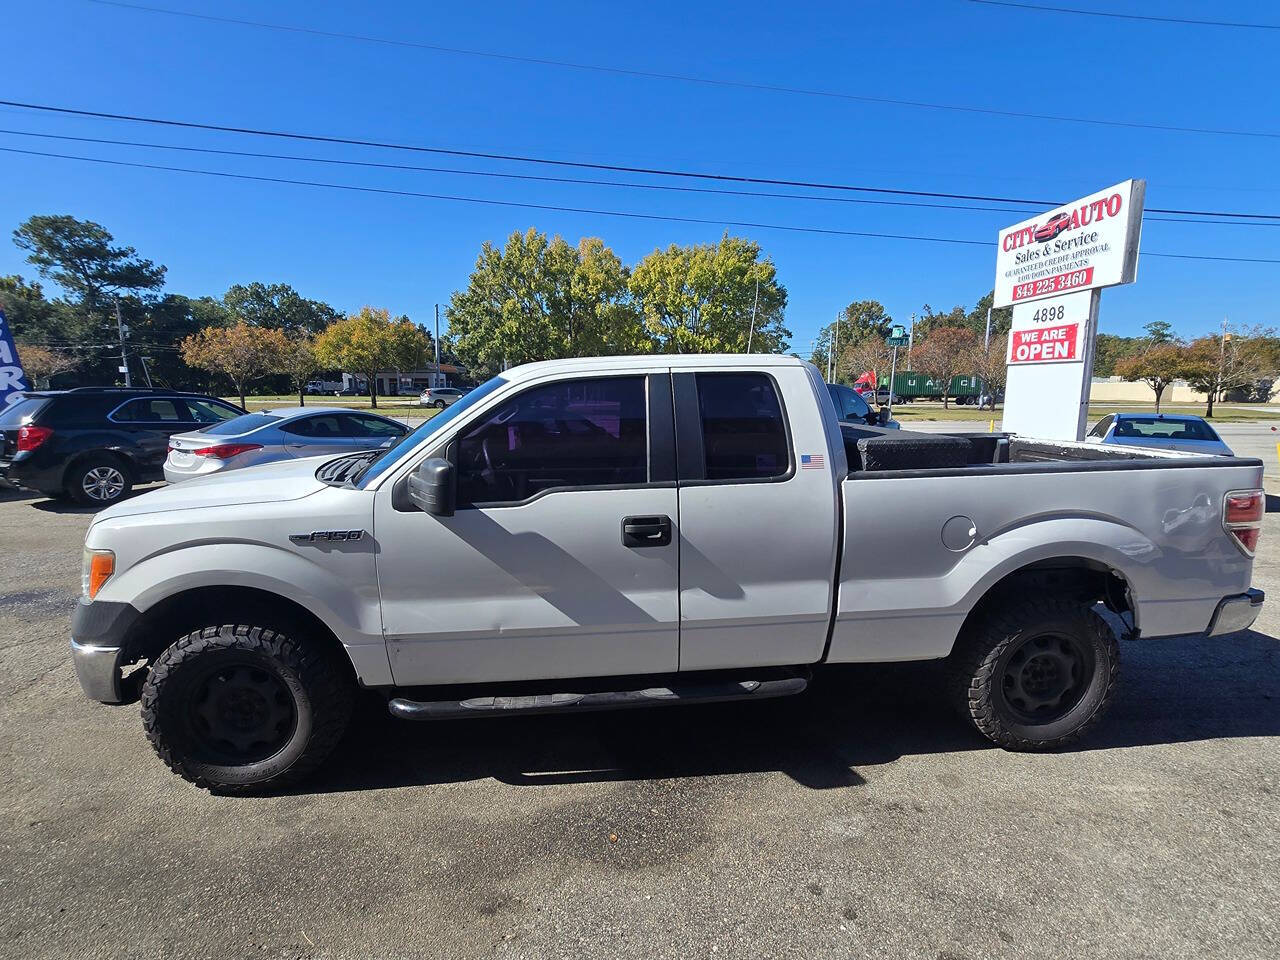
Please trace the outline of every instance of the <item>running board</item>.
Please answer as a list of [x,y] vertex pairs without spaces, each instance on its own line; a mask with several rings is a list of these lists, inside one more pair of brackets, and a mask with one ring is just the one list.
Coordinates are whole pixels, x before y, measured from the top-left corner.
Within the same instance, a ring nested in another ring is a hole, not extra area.
[[638,707],[765,699],[794,695],[803,692],[809,683],[807,677],[787,677],[776,679],[665,686],[635,690],[582,693],[559,693],[501,696],[480,696],[462,700],[418,701],[401,698],[390,699],[388,706],[391,715],[404,719],[452,719],[486,717],[513,714],[527,715]]

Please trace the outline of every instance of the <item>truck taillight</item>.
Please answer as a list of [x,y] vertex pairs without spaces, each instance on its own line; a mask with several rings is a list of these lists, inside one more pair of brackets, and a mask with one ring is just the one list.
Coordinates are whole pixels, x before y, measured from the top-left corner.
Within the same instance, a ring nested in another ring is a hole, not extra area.
[[237,455],[262,448],[262,444],[244,443],[238,444],[226,444],[207,447],[192,451],[193,455],[222,459],[228,459]]
[[1255,490],[1229,491],[1224,498],[1222,526],[1247,556],[1254,557],[1257,548],[1265,506],[1265,492],[1256,488]]
[[28,452],[36,450],[54,433],[51,428],[39,426],[26,425],[19,428],[17,438],[17,452]]

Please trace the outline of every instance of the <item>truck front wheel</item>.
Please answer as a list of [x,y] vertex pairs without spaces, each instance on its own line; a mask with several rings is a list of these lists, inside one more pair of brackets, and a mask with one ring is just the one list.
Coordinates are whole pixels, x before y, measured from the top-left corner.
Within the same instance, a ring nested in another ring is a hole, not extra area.
[[1112,630],[1087,601],[1037,600],[1010,603],[994,610],[967,630],[953,654],[953,696],[958,708],[990,741],[1011,750],[1045,750],[1059,747],[1081,737],[1104,713],[1112,700],[1118,676],[1119,656],[1117,640]]
[[160,758],[179,776],[213,792],[242,794],[271,790],[296,782],[316,769],[341,739],[352,709],[351,683],[328,649],[300,643],[269,627],[243,624],[205,627],[176,640],[152,665],[141,694],[142,717],[147,735]]

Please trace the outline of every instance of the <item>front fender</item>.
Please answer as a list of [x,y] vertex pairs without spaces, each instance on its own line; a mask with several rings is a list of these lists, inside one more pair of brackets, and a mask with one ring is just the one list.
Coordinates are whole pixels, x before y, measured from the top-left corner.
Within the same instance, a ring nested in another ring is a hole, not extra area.
[[195,544],[160,552],[140,560],[107,582],[95,599],[129,603],[141,612],[174,595],[204,587],[247,587],[265,591],[298,603],[329,627],[345,647],[362,682],[369,686],[392,683],[383,640],[374,559],[376,546],[370,536],[356,543],[306,547],[314,557],[287,547],[248,542],[226,542]]

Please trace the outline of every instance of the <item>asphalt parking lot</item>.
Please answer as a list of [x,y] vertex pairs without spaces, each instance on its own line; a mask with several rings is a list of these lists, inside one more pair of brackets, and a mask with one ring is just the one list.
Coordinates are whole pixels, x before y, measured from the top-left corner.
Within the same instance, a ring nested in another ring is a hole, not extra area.
[[[105,708],[82,698],[67,655],[69,615],[79,591],[80,549],[91,514],[65,504],[0,490],[0,757],[0,957],[352,957],[1274,957],[1280,930],[1280,608],[1273,599],[1252,631],[1224,639],[1140,641],[1125,645],[1120,697],[1104,726],[1076,749],[1055,755],[1017,755],[994,749],[961,726],[937,700],[937,671],[928,665],[851,669],[827,676],[804,698],[741,706],[415,726],[386,717],[372,698],[326,771],[291,795],[249,799],[213,798],[169,774],[145,743],[136,706]],[[1280,600],[1280,513],[1267,516],[1254,582]]]

